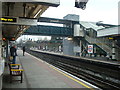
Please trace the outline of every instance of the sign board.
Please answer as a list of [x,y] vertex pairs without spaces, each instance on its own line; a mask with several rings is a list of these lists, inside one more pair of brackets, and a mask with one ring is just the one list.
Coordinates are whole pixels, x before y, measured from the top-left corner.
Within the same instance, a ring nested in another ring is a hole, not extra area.
[[0,23],[4,24],[8,24],[12,25],[10,24],[17,25],[26,25],[30,26],[31,25],[35,25],[33,26],[37,25],[37,19],[35,18],[27,18],[13,17],[9,17],[5,16],[7,17],[0,17]]
[[93,53],[93,45],[88,45],[88,53]]
[[11,17],[1,17],[0,20],[0,22],[17,22],[17,18]]

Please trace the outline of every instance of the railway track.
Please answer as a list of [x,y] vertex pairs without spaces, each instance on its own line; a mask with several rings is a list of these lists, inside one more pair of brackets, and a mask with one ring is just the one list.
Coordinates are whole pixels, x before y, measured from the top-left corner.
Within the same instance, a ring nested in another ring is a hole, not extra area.
[[40,58],[45,61],[63,70],[72,74],[89,82],[97,86],[102,89],[108,90],[112,89],[112,90],[116,89],[120,90],[120,65],[105,63],[98,62],[87,60],[83,60],[85,59],[71,57],[59,55],[53,54],[42,52],[40,52],[31,50],[27,52],[29,53],[39,58]]

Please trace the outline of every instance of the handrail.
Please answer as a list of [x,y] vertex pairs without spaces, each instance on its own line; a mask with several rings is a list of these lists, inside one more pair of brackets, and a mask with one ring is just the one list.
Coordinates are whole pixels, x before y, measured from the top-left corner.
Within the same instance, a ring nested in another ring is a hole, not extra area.
[[103,42],[100,41],[100,40],[92,38],[86,35],[85,38],[88,42],[98,45],[98,46],[107,52],[109,52],[111,54],[112,53],[112,49],[108,46],[105,44],[103,46]]
[[[92,43],[97,45],[106,52],[110,55],[112,55],[112,43],[107,44],[107,43],[104,42],[106,41],[103,41],[97,38],[93,38],[88,36],[87,34],[85,37],[85,39],[90,43]],[[116,43],[115,46],[116,50],[115,48],[116,56],[117,61],[120,57],[120,48]]]

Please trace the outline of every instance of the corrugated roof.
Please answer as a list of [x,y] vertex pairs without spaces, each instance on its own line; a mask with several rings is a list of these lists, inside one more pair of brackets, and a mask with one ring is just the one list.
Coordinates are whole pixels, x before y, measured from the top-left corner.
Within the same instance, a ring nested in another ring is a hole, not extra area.
[[97,37],[112,36],[119,36],[120,34],[120,28],[119,30],[120,26],[115,26],[117,27],[112,27],[98,30],[97,33]]
[[113,29],[114,30],[115,29],[119,29],[120,28],[119,24],[118,26],[109,27],[107,28],[99,29],[98,31],[102,30]]
[[90,22],[84,21],[80,21],[80,24],[86,28],[91,28],[97,31],[97,30],[105,28],[106,27],[96,25],[96,22]]

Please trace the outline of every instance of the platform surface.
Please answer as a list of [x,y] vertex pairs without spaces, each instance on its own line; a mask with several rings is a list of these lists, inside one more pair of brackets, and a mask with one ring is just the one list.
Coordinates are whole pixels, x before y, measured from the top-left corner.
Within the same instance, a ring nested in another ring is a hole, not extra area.
[[57,68],[45,62],[40,59],[33,56],[27,53],[25,53],[25,56],[22,56],[22,51],[20,50],[18,50],[17,63],[20,63],[21,64],[23,69],[24,69],[24,72],[23,83],[21,83],[18,81],[11,83],[9,83],[9,71],[7,67],[5,69],[3,84],[3,88],[70,88],[68,89],[73,88],[91,89],[93,90],[97,88],[95,87],[94,86],[90,84],[80,80],[80,79],[75,78],[75,77],[70,75],[65,72],[64,72]]

